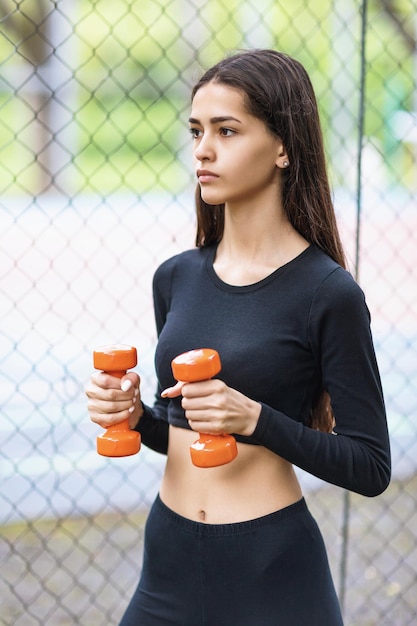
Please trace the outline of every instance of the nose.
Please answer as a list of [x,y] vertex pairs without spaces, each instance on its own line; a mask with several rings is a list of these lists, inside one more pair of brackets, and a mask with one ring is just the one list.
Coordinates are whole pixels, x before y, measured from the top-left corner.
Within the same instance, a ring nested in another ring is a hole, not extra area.
[[200,140],[196,143],[194,151],[194,156],[196,160],[201,162],[208,160],[212,161],[214,158],[214,148],[212,139],[209,133],[204,133]]

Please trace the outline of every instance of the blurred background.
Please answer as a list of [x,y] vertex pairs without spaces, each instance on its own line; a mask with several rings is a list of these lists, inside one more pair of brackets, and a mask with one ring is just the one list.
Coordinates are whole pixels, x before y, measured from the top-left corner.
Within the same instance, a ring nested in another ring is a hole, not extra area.
[[0,622],[1,626],[116,625],[137,583],[140,569],[144,518],[158,488],[164,457],[144,449],[134,458],[109,459],[96,455],[96,438],[100,429],[88,420],[84,387],[92,371],[92,350],[103,344],[119,342],[137,346],[145,401],[152,404],[155,385],[153,362],[155,335],[151,296],[151,278],[159,262],[194,244],[194,179],[187,122],[191,87],[204,69],[238,48],[270,47],[287,52],[302,62],[310,74],[319,101],[336,209],[352,272],[366,293],[386,400],[394,461],[392,485],[380,498],[368,499],[348,493],[300,473],[308,502],[322,529],[347,626],[405,626],[417,623],[417,131],[417,0],[291,0],[0,0],[0,443]]

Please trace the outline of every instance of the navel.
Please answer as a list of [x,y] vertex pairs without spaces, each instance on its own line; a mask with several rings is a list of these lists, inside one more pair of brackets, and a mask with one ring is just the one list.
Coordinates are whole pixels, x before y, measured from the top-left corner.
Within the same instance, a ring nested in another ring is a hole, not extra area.
[[200,520],[203,522],[206,520],[206,512],[204,510],[200,510],[198,515]]

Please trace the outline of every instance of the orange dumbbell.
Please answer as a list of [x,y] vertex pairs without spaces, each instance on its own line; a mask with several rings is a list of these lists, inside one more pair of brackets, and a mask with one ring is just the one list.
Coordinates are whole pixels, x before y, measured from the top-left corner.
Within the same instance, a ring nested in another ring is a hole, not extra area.
[[[216,350],[208,349],[197,349],[182,354],[173,359],[172,364],[172,370],[175,380],[183,382],[196,382],[210,379],[221,371],[221,364],[219,355]],[[214,467],[228,463],[234,459],[237,455],[237,446],[235,438],[228,434],[221,434],[217,435],[200,433],[200,438],[190,446],[191,458],[194,465],[205,468]]]
[[[118,457],[129,456],[137,453],[140,449],[141,443],[140,434],[130,429],[128,420],[127,419],[109,427],[103,434],[97,437],[97,452],[101,455],[111,457]],[[102,346],[93,352],[93,359],[95,368],[116,377],[121,378],[125,375],[127,370],[136,366],[137,362],[137,353],[136,348],[129,346],[119,344]]]

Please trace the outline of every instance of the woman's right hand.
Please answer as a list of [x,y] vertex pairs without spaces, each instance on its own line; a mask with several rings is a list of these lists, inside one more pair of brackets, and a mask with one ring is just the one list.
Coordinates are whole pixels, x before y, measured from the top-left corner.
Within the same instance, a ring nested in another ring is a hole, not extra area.
[[136,372],[129,372],[121,379],[102,372],[97,372],[92,375],[89,385],[84,389],[88,399],[87,405],[91,421],[98,424],[105,429],[112,425],[127,419],[131,429],[135,428],[143,412],[140,393],[140,378]]

